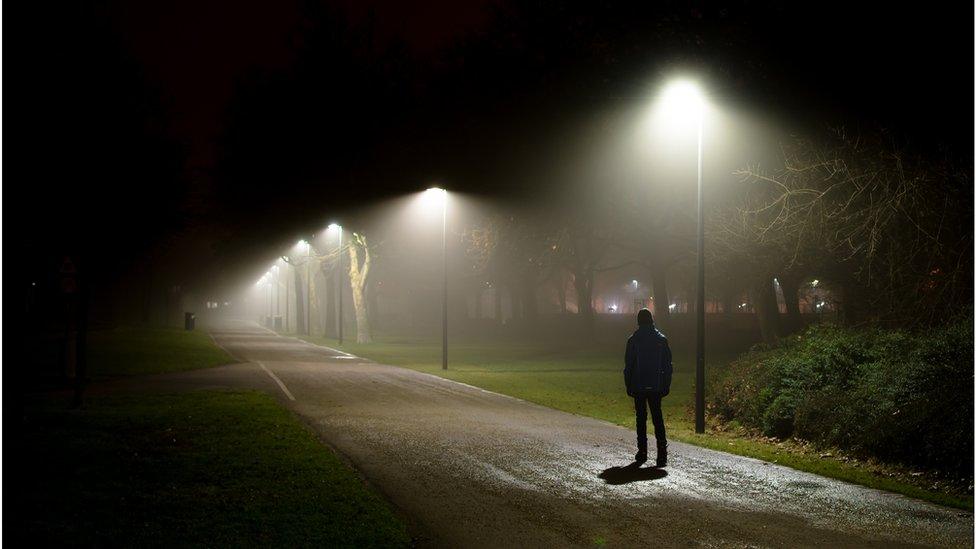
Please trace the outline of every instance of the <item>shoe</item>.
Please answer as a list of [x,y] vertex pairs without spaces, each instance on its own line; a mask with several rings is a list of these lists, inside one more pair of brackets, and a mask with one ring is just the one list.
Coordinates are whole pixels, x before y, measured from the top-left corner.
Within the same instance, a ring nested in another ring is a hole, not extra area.
[[646,450],[639,450],[635,456],[635,462],[639,465],[645,463],[647,460],[647,454]]
[[667,464],[667,444],[666,442],[663,444],[658,444],[657,448],[656,467],[665,467]]

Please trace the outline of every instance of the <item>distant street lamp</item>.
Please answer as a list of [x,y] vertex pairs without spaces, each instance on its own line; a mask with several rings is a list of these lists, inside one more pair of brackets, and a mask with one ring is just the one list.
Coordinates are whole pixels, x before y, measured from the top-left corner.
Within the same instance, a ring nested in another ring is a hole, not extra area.
[[[290,305],[291,283],[290,278],[287,273],[285,276],[285,304],[284,327],[286,333],[290,333]],[[282,256],[281,260],[285,265],[289,265],[287,256]],[[292,271],[295,269],[292,265]]]
[[442,370],[448,370],[448,288],[447,265],[447,194],[446,190],[435,187],[427,189],[424,193],[424,198],[433,206],[439,205],[441,209],[442,225],[442,255],[443,269],[442,273],[443,277],[442,310]]
[[705,103],[700,88],[690,81],[680,80],[672,83],[665,88],[662,98],[662,105],[667,115],[683,123],[692,120],[697,126],[697,241],[697,300],[696,304],[697,336],[695,408],[695,433],[704,433],[705,425],[704,413],[705,409],[704,395],[705,373],[705,333],[704,248],[704,222],[702,160],[703,152],[703,124]]
[[310,290],[311,282],[310,273],[311,251],[311,244],[307,241],[303,240],[299,243],[303,243],[306,249],[305,275],[306,281],[305,295],[304,320],[305,335],[310,335]]
[[273,265],[271,268],[273,284],[273,290],[274,310],[272,320],[272,329],[276,329],[276,321],[280,314],[280,286],[279,269],[278,265]]
[[339,346],[343,343],[343,324],[342,291],[342,239],[343,229],[341,225],[333,223],[328,226],[328,230],[337,232],[338,236],[337,255],[337,274],[336,278],[337,292],[337,337]]

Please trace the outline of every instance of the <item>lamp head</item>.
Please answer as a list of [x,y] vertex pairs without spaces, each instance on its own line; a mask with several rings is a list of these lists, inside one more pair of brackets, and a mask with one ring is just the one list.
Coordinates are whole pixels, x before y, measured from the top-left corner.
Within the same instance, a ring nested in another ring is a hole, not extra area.
[[694,81],[681,79],[673,81],[664,88],[661,97],[661,108],[671,117],[687,120],[697,120],[704,110],[705,102],[703,94],[699,86]]

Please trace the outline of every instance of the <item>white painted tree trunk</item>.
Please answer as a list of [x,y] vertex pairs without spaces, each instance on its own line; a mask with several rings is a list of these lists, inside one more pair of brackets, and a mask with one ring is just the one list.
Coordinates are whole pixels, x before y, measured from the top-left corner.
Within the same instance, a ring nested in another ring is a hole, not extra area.
[[365,291],[370,269],[371,260],[368,242],[364,236],[354,233],[353,238],[348,247],[350,256],[349,276],[357,325],[357,343],[371,343],[371,336]]

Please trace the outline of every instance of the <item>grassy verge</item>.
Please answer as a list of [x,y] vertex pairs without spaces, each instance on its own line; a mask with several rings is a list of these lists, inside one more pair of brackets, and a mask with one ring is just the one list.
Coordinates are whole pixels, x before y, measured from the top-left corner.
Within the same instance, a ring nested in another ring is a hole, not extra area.
[[89,333],[88,340],[89,373],[93,377],[102,377],[151,374],[206,368],[235,362],[232,358],[212,343],[208,334],[200,331],[188,331],[170,328],[151,328],[121,327],[107,330],[94,330]]
[[405,528],[382,499],[368,489],[359,478],[272,398],[257,392],[202,391],[175,395],[129,395],[90,397],[82,410],[66,410],[64,403],[46,397],[30,402],[26,410],[25,436],[15,454],[24,461],[17,475],[25,485],[16,505],[23,515],[24,538],[39,546],[59,545],[246,546],[406,546],[410,543]]
[[[337,347],[332,339],[308,338],[313,342],[332,347],[383,363],[402,366],[451,379],[561,410],[597,418],[633,428],[633,405],[624,392],[622,377],[623,340],[619,345],[578,345],[568,341],[559,345],[453,342],[450,350],[450,370],[441,370],[440,345],[429,341],[388,338],[366,345],[349,342]],[[967,509],[973,509],[972,495],[950,493],[932,486],[933,480],[928,476],[913,476],[910,471],[891,466],[848,459],[837,452],[751,436],[745,430],[714,428],[702,435],[695,434],[692,413],[694,373],[694,357],[683,349],[674,349],[675,370],[671,394],[664,400],[663,407],[670,438],[710,448],[756,458],[837,479],[899,493],[937,503]],[[735,355],[712,352],[706,357],[709,370],[725,367]]]

